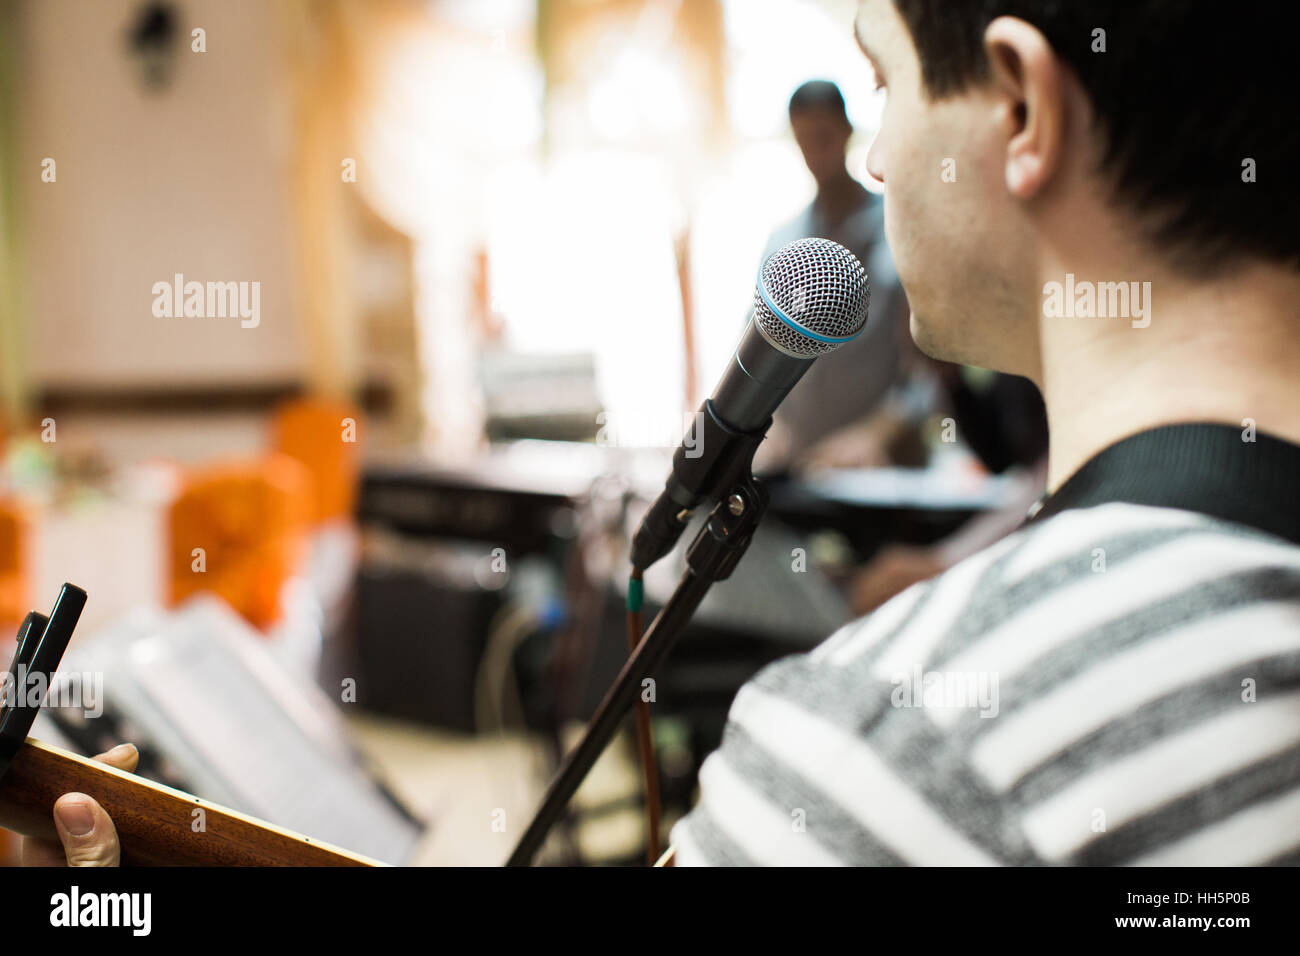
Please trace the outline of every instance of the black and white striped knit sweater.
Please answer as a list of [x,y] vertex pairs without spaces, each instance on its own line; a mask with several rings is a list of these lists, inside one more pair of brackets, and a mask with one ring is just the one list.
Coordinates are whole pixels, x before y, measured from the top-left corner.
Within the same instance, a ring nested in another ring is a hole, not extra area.
[[671,833],[679,864],[887,865],[1230,864],[1300,863],[1300,448],[1267,436],[1246,444],[1227,426],[1185,425],[1152,430],[1113,446],[1084,466],[1023,529],[843,628],[813,652],[773,663],[742,689],[733,704],[721,748],[701,768],[699,805]]

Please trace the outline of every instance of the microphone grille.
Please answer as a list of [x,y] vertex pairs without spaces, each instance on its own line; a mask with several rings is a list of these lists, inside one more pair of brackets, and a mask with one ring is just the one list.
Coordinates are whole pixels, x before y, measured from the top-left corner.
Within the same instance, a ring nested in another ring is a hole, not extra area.
[[770,256],[761,268],[754,299],[754,322],[767,341],[781,351],[799,358],[812,358],[835,350],[861,331],[866,322],[869,302],[869,280],[865,269],[853,253],[838,243],[823,238],[807,238],[788,243]]

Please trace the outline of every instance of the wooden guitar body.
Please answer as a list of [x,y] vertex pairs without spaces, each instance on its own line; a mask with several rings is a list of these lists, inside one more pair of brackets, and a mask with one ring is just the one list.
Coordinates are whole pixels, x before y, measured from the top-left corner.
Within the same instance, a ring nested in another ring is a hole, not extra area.
[[63,793],[82,792],[96,799],[112,818],[120,840],[122,865],[213,866],[380,866],[384,864],[292,832],[145,779],[68,752],[28,737],[18,750],[0,782],[0,826],[24,835],[59,842],[53,823],[53,804]]

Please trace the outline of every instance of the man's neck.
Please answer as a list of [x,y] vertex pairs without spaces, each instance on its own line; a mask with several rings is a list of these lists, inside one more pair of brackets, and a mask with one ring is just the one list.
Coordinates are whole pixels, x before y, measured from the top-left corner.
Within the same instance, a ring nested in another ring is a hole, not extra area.
[[[1101,262],[1096,269],[1045,268],[1043,282],[1060,282],[1063,295],[1074,287],[1076,316],[1041,316],[1042,387],[1052,433],[1047,490],[1054,491],[1086,461],[1111,444],[1149,428],[1181,422],[1214,422],[1255,429],[1300,445],[1300,277],[1277,268],[1254,267],[1224,278],[1194,285],[1172,275],[1139,266],[1124,268]],[[1146,318],[1078,316],[1087,294],[1082,282],[1137,281]]]

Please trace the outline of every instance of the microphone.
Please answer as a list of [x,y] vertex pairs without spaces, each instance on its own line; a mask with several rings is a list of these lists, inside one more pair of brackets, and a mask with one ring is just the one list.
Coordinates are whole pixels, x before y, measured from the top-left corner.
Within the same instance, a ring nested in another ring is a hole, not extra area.
[[[649,509],[633,537],[627,599],[630,638],[635,648],[594,714],[581,741],[565,757],[540,806],[508,861],[508,865],[527,865],[634,703],[641,682],[660,665],[714,582],[728,578],[743,555],[767,503],[767,493],[750,475],[753,456],[770,426],[773,412],[818,356],[837,349],[860,333],[866,322],[869,296],[866,270],[850,251],[826,239],[805,239],[787,244],[766,260],[760,269],[751,321],[724,374],[676,452],[665,489]],[[640,634],[643,571],[674,548],[695,507],[707,499],[720,502],[687,554],[687,571],[644,635]],[[649,765],[647,710],[638,713],[642,759]],[[647,773],[647,799],[653,808],[653,778]]]
[[770,256],[761,267],[755,289],[753,316],[724,374],[675,453],[666,487],[644,516],[631,542],[631,566],[641,572],[672,550],[695,509],[703,501],[717,499],[748,474],[754,453],[771,425],[773,413],[818,356],[832,352],[857,336],[865,326],[869,302],[869,281],[865,269],[851,251],[828,239],[808,238],[789,243]]

